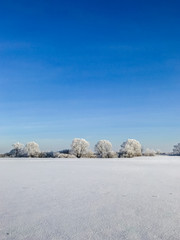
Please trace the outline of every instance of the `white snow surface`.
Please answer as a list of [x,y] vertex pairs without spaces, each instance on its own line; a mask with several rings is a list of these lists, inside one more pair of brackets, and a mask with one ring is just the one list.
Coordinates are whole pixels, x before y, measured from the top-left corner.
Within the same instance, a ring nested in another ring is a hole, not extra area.
[[115,240],[180,240],[180,157],[172,157],[142,157],[130,159],[0,159],[0,240]]

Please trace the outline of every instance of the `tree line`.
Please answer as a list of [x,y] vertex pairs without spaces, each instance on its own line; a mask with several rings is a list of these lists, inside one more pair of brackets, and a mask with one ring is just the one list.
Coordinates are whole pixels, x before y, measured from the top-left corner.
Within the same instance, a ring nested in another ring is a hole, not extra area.
[[[82,138],[76,138],[72,141],[71,148],[55,152],[44,152],[40,151],[39,145],[35,142],[30,142],[25,145],[18,142],[12,145],[13,147],[9,153],[1,154],[1,157],[25,157],[48,158],[103,158],[116,158],[120,157],[125,158],[138,157],[143,155],[146,156],[154,156],[158,154],[162,154],[160,150],[156,151],[152,149],[143,150],[142,146],[139,141],[133,139],[129,139],[121,144],[120,149],[117,153],[112,150],[112,143],[108,140],[101,140],[97,142],[94,148],[94,152],[89,149],[89,142]],[[172,155],[180,155],[180,144],[174,146]]]

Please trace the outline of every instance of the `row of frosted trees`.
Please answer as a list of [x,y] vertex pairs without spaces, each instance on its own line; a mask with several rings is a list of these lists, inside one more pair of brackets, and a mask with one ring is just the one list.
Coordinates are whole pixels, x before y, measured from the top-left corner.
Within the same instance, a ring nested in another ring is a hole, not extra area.
[[143,152],[140,142],[134,139],[128,139],[127,141],[123,142],[120,148],[119,152],[114,152],[112,149],[112,145],[110,141],[106,140],[102,140],[98,141],[94,148],[94,152],[93,152],[89,149],[90,143],[84,139],[80,138],[76,138],[72,141],[71,148],[71,149],[61,151],[57,152],[41,152],[39,146],[36,142],[30,142],[25,145],[25,146],[22,144],[18,142],[18,143],[13,144],[13,148],[8,155],[8,156],[13,157],[48,157],[67,158],[71,158],[75,157],[80,158],[84,157],[89,158],[94,158],[98,157],[103,158],[112,158],[123,157],[128,158],[145,155],[148,156],[153,156],[160,153],[159,151],[157,152],[151,149],[147,149]]

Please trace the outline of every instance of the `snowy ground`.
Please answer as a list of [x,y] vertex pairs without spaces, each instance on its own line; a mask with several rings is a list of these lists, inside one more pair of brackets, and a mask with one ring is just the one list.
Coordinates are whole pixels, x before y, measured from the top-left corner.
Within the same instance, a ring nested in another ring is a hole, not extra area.
[[0,159],[0,240],[114,240],[151,240],[155,239],[162,240],[180,240],[180,157],[141,157],[143,158],[125,159],[40,159]]

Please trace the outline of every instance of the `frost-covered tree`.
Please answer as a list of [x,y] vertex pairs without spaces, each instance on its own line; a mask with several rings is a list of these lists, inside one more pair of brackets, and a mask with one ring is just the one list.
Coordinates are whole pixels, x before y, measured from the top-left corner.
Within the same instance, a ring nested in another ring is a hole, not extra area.
[[180,143],[176,144],[178,145],[174,145],[173,152],[174,155],[180,155]]
[[156,150],[156,155],[161,155],[162,153],[163,152],[159,149]]
[[100,157],[104,158],[108,158],[108,152],[109,154],[112,150],[112,145],[110,141],[106,140],[100,140],[100,142],[99,140],[95,146],[95,151],[99,156],[100,154]]
[[15,143],[11,146],[13,146],[13,148],[10,153],[10,155],[14,156],[15,157],[19,157],[23,155],[23,153],[24,145],[18,142],[16,143]]
[[71,146],[72,152],[77,158],[81,158],[83,156],[88,152],[89,144],[85,139],[75,138],[72,142]]
[[40,152],[39,145],[35,142],[31,142],[27,143],[24,149],[25,154],[27,154],[27,156],[32,157],[37,157],[38,156]]
[[152,149],[147,148],[144,153],[145,156],[155,156],[156,155],[156,151]]
[[120,154],[120,156],[129,158],[139,156],[143,155],[142,154],[142,148],[140,142],[134,139],[129,139],[121,145]]

